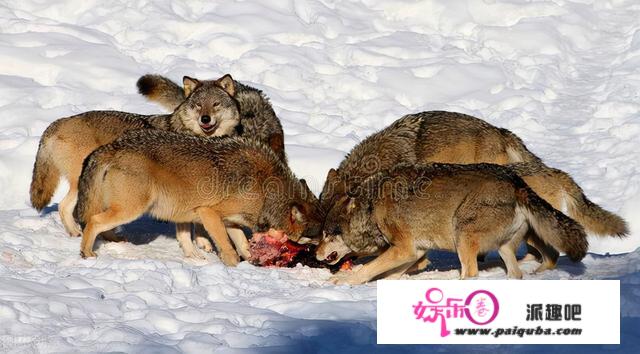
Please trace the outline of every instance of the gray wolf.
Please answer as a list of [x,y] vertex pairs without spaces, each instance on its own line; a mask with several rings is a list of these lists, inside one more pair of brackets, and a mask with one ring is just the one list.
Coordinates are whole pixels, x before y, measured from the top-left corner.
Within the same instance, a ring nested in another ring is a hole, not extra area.
[[364,180],[354,195],[340,197],[328,215],[324,227],[324,235],[316,251],[317,259],[333,264],[350,253],[357,256],[380,255],[356,271],[339,273],[333,280],[339,283],[360,284],[384,274],[401,275],[422,258],[428,250],[437,249],[457,252],[462,266],[461,279],[478,275],[477,255],[497,249],[506,266],[509,278],[522,278],[515,255],[516,249],[531,228],[544,242],[567,254],[572,261],[579,261],[585,256],[588,246],[584,229],[576,222],[555,209],[540,197],[510,168],[493,164],[456,165],[452,164],[432,164],[427,165],[399,165],[387,171],[377,173]]
[[[240,131],[241,136],[257,138],[272,148],[282,160],[286,159],[284,147],[284,134],[280,121],[276,115],[267,97],[259,90],[235,81],[235,98],[238,103],[241,118]],[[164,76],[148,74],[140,78],[137,83],[139,93],[168,110],[172,111],[182,103],[188,95],[180,86]]]
[[99,146],[112,142],[127,132],[138,129],[159,129],[206,137],[211,137],[237,134],[236,130],[240,119],[236,102],[233,97],[235,93],[235,82],[228,74],[218,80],[204,82],[185,76],[184,85],[188,98],[170,114],[160,115],[140,115],[131,113],[112,111],[92,111],[54,121],[45,131],[41,137],[35,162],[30,190],[31,203],[38,211],[42,210],[50,201],[62,176],[69,182],[69,191],[59,205],[60,216],[67,232],[73,236],[79,236],[81,231],[78,225],[74,222],[72,213],[77,199],[77,187],[84,159]]
[[[362,181],[375,173],[389,169],[398,164],[406,163],[410,164],[439,162],[460,164],[491,163],[503,165],[509,164],[541,198],[545,200],[558,210],[562,210],[581,224],[587,231],[598,235],[625,236],[628,232],[627,224],[623,219],[592,202],[585,196],[582,190],[568,174],[560,170],[547,167],[540,159],[527,149],[521,139],[508,130],[495,127],[480,119],[459,113],[438,111],[431,111],[404,116],[386,128],[368,137],[354,147],[337,169],[330,169],[320,197],[323,208],[328,212],[334,207],[337,201],[359,186]],[[542,256],[545,267],[553,267],[555,263],[553,255]],[[534,234],[526,238],[530,244],[537,243],[539,249],[544,245],[537,241]]]
[[[248,242],[241,229],[245,226],[260,233],[273,229],[284,232],[291,241],[315,237],[320,233],[324,217],[317,198],[311,192],[304,181],[296,178],[285,163],[267,146],[257,140],[237,137],[204,138],[157,130],[130,132],[119,139],[96,150],[86,159],[79,182],[79,195],[75,213],[78,222],[84,225],[81,247],[82,257],[95,257],[93,247],[96,235],[133,220],[146,213],[159,219],[179,223],[200,223],[212,237],[222,260],[227,266],[239,263],[238,255],[230,243],[228,237],[232,239],[238,251],[248,252]],[[195,251],[189,235],[178,234],[178,240],[186,255]],[[225,228],[238,230],[228,234]]]

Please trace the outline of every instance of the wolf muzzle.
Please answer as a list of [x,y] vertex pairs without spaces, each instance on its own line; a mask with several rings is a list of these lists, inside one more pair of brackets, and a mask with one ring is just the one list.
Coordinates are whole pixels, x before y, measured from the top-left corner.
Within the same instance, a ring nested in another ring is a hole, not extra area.
[[199,125],[203,131],[207,134],[214,132],[217,127],[218,126],[217,121],[213,120],[209,115],[204,115],[200,117],[199,121]]

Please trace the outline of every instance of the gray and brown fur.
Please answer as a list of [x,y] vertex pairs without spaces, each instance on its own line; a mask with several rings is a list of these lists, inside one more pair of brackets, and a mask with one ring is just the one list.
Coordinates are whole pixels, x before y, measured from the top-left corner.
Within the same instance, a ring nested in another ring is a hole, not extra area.
[[[134,220],[145,213],[162,220],[184,223],[194,222],[201,223],[212,237],[223,262],[228,265],[236,265],[239,257],[229,241],[230,236],[238,249],[246,248],[247,238],[227,234],[226,228],[239,230],[243,226],[259,232],[272,228],[284,231],[292,241],[319,235],[324,217],[317,199],[302,180],[298,180],[284,162],[267,146],[257,140],[237,137],[210,138],[206,139],[163,131],[132,131],[110,144],[100,147],[86,159],[79,185],[79,197],[75,215],[79,223],[84,224],[81,252],[83,257],[94,257],[93,244],[97,234]],[[186,254],[194,247],[189,238],[179,236],[179,241]]]
[[506,265],[509,277],[522,278],[515,256],[516,249],[530,228],[545,242],[566,253],[572,261],[579,261],[585,256],[588,246],[583,227],[555,209],[535,193],[520,177],[507,167],[491,164],[456,165],[450,164],[432,164],[427,165],[399,165],[388,171],[374,174],[362,183],[354,196],[341,196],[327,217],[324,227],[324,236],[316,251],[317,258],[334,263],[350,253],[360,256],[380,255],[356,271],[339,274],[335,281],[353,284],[364,283],[384,274],[402,274],[421,259],[428,250],[437,249],[457,252],[462,266],[461,278],[475,277],[478,273],[477,255],[497,249]]
[[[74,236],[79,236],[80,228],[73,221],[72,212],[77,199],[77,186],[81,171],[83,160],[93,151],[100,146],[112,142],[126,132],[139,129],[149,130],[154,129],[168,130],[191,135],[211,136],[234,135],[239,122],[237,103],[233,98],[235,91],[233,79],[228,75],[216,81],[201,82],[188,77],[184,79],[185,86],[189,88],[188,98],[170,114],[158,115],[143,115],[113,111],[92,111],[69,117],[59,119],[49,125],[41,137],[34,167],[30,193],[32,206],[41,211],[50,201],[61,177],[67,179],[70,189],[59,205],[60,216],[67,231]],[[200,121],[204,115],[209,116],[211,121],[206,132]]]
[[589,232],[595,235],[606,236],[624,237],[629,233],[628,226],[624,219],[617,215],[604,209],[588,199],[581,188],[568,173],[555,168],[549,167],[541,163],[532,162],[524,163],[507,164],[517,174],[539,195],[555,208],[564,212],[583,226]]
[[404,116],[386,128],[368,137],[356,145],[339,166],[337,170],[330,171],[321,196],[321,201],[325,207],[329,207],[333,198],[344,193],[346,189],[357,187],[364,179],[377,172],[386,170],[399,163],[436,162],[466,164],[483,162],[501,164],[518,162],[541,161],[527,149],[519,138],[508,130],[495,127],[480,119],[460,113],[440,111],[429,111]]
[[[280,121],[276,115],[267,97],[259,90],[235,81],[236,93],[235,97],[239,105],[241,120],[241,136],[257,138],[272,148],[282,160],[286,159],[284,147],[284,134]],[[183,88],[164,76],[148,74],[140,78],[137,83],[139,92],[150,100],[159,104],[166,109],[171,111],[185,100]]]
[[505,164],[524,163],[520,169],[523,178],[539,196],[546,200],[556,209],[565,211],[583,225],[587,231],[600,235],[624,236],[628,233],[626,223],[618,216],[605,210],[588,200],[578,185],[565,172],[545,166],[540,159],[527,149],[522,140],[508,130],[495,127],[480,119],[459,113],[439,111],[431,111],[404,116],[383,130],[372,135],[356,145],[336,170],[329,171],[320,199],[324,209],[329,211],[337,199],[358,186],[366,178],[380,171],[384,171],[399,163],[430,163],[434,162],[464,164],[483,163]]

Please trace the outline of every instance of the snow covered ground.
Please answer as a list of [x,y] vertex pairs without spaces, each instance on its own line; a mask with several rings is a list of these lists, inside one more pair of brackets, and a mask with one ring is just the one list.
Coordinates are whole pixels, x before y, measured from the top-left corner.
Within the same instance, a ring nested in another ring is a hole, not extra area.
[[[324,352],[378,350],[392,353],[400,347],[375,347],[375,284],[342,288],[327,284],[328,271],[308,268],[262,269],[243,263],[237,269],[224,268],[214,254],[205,263],[183,260],[173,235],[173,226],[144,219],[122,229],[133,243],[98,244],[98,259],[83,260],[78,257],[79,240],[66,237],[54,203],[41,217],[28,206],[28,187],[39,137],[49,123],[60,117],[93,109],[113,109],[144,113],[160,112],[135,92],[135,80],[144,73],[162,73],[177,80],[184,75],[213,79],[225,73],[267,92],[284,126],[290,165],[319,192],[327,172],[361,139],[407,113],[439,109],[468,113],[515,132],[548,164],[571,173],[592,200],[628,219],[633,234],[625,240],[591,238],[591,254],[578,266],[563,259],[557,270],[526,278],[573,279],[622,279],[622,346],[579,348],[583,351],[615,350],[640,352],[640,249],[640,39],[640,3],[634,0],[432,1],[373,0],[191,1],[104,0],[64,1],[25,0],[0,3],[0,352],[121,351],[140,352],[253,351],[257,348],[271,352]],[[440,258],[440,271],[420,274],[417,278],[457,278],[447,256]],[[505,278],[502,269],[489,266],[480,277]],[[406,351],[454,351],[463,347],[442,348],[406,347]],[[483,352],[512,351],[512,347],[475,347]],[[547,352],[567,351],[567,347],[544,347]],[[518,347],[531,353],[541,348]]]

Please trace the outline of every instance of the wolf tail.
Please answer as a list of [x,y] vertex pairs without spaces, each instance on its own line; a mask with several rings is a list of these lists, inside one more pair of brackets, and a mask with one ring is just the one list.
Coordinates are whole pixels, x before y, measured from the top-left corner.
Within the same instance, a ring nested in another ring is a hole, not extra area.
[[91,153],[84,161],[81,175],[79,180],[78,191],[78,200],[74,210],[74,220],[84,228],[90,217],[99,213],[102,211],[104,204],[101,185],[108,170],[109,164],[104,161],[102,149],[99,149]]
[[40,211],[49,203],[58,185],[61,174],[59,170],[54,163],[51,149],[49,145],[49,138],[57,125],[54,121],[44,132],[40,141],[33,170],[32,181],[30,187],[30,198],[32,206],[37,210]]
[[518,206],[523,211],[528,223],[540,238],[558,250],[566,253],[572,261],[580,261],[586,254],[588,247],[588,243],[586,234],[582,226],[572,219],[552,207],[551,205],[541,198],[527,186],[518,188],[517,193]]
[[566,173],[562,172],[560,178],[564,190],[566,207],[568,215],[581,224],[587,231],[596,235],[602,236],[625,237],[630,233],[626,221],[617,215],[604,209],[587,198],[578,184]]
[[137,82],[137,87],[140,94],[141,94],[151,101],[159,104],[166,109],[172,112],[185,100],[184,92],[182,87],[164,76],[148,74],[139,78]]

